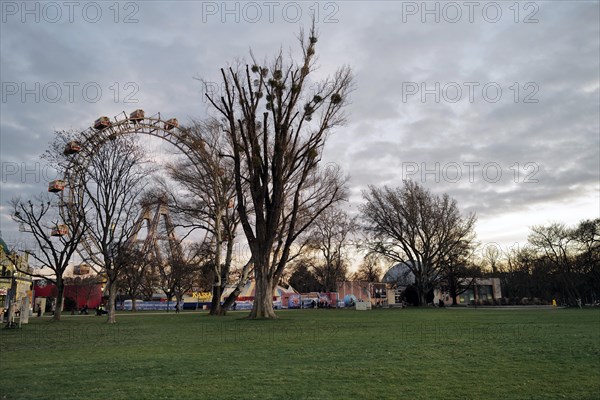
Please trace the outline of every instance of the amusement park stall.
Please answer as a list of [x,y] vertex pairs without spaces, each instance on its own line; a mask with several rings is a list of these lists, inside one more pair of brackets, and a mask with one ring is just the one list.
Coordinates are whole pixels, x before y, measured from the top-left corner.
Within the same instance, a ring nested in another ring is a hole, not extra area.
[[339,296],[338,304],[342,307],[346,306],[350,306],[358,302],[370,302],[374,306],[388,306],[394,303],[393,291],[389,285],[385,283],[376,283],[353,281],[337,282],[337,292]]
[[[236,309],[238,310],[251,309],[254,301],[256,289],[255,281],[251,279],[246,282],[244,287],[236,299]],[[287,297],[289,294],[298,293],[291,287],[285,288],[278,285],[274,292],[273,303],[274,308],[279,309],[287,307]],[[234,286],[226,289],[220,301],[224,301],[234,289]]]
[[[99,283],[91,285],[87,284],[86,285],[70,284],[65,286],[64,294],[64,298],[70,298],[76,301],[78,310],[87,305],[88,308],[96,308],[102,301],[102,285]],[[43,298],[50,299],[55,299],[57,292],[56,286],[48,281],[41,279],[34,281],[34,297],[37,299]]]
[[312,308],[319,307],[334,308],[338,306],[338,294],[334,292],[311,292],[309,293],[295,293],[287,294],[282,297],[283,308],[295,309],[304,308]]

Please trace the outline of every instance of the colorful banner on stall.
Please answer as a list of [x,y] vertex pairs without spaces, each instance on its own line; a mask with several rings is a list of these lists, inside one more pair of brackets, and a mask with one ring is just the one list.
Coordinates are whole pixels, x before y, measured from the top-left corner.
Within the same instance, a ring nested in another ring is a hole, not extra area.
[[292,309],[296,309],[301,308],[301,295],[299,294],[290,294],[288,300],[288,308]]
[[203,302],[210,302],[212,299],[212,294],[209,292],[193,292],[192,295],[193,298],[198,299],[198,301]]
[[[136,303],[136,310],[139,311],[153,310],[158,311],[175,310],[176,302],[174,301],[169,302],[169,303],[161,301],[141,301],[137,300]],[[132,300],[124,300],[122,310],[128,311],[132,310]]]

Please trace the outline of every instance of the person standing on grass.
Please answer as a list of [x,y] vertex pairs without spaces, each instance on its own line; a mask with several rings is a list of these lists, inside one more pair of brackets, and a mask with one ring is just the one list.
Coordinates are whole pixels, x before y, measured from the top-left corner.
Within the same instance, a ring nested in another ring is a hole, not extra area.
[[552,307],[555,308],[557,307],[557,303],[555,298],[553,298],[552,301]]

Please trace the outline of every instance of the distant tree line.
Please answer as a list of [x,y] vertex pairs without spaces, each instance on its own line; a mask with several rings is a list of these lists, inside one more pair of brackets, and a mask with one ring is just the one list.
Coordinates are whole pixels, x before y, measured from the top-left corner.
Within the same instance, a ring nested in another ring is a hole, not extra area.
[[534,302],[548,302],[555,298],[560,304],[576,305],[579,298],[583,304],[597,303],[600,299],[600,218],[592,220],[584,220],[572,227],[559,223],[553,223],[544,226],[540,225],[532,227],[527,243],[523,248],[507,251],[500,263],[498,275],[501,279],[504,295],[511,303]]

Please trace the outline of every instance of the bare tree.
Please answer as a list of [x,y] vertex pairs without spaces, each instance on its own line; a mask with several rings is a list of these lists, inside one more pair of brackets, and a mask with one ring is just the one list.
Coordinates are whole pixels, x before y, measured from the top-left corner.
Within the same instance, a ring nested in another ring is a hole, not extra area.
[[[483,267],[487,260],[493,262],[495,266],[492,270],[500,265],[499,261],[501,253],[497,248],[490,250],[489,246],[484,249],[480,257],[475,251],[478,247],[478,243],[475,242],[475,236],[473,232],[463,238],[458,240],[452,250],[448,252],[441,262],[440,274],[441,278],[439,283],[443,290],[448,292],[452,300],[452,305],[457,305],[457,297],[475,286],[477,279],[483,276]],[[486,260],[486,255],[490,258]]]
[[[163,249],[163,258],[154,258],[153,260],[156,264],[156,269],[159,275],[159,286],[165,294],[167,298],[167,312],[168,310],[168,305],[174,296],[176,299],[177,303],[181,304],[184,293],[192,289],[196,283],[196,277],[201,269],[201,265],[207,260],[200,254],[194,252],[194,246],[189,246],[187,250],[180,247],[172,247],[171,249]],[[179,251],[172,251],[176,248]]]
[[[160,284],[158,273],[154,273],[156,271],[150,268],[143,274],[141,284],[141,288],[140,292],[144,300],[152,301],[155,291],[159,286],[159,282]],[[150,259],[149,262],[153,262]]]
[[501,279],[503,291],[507,297],[512,298],[511,302],[524,297],[532,297],[534,292],[532,282],[533,273],[535,269],[537,257],[535,249],[530,246],[525,246],[520,248],[507,248],[505,251],[505,263],[501,271]]
[[210,254],[213,276],[211,315],[225,315],[227,309],[235,300],[232,293],[221,306],[220,300],[229,281],[236,231],[239,224],[239,218],[235,209],[235,185],[233,175],[233,161],[221,156],[227,144],[225,138],[220,131],[220,126],[217,121],[212,120],[204,123],[196,122],[184,132],[190,148],[194,149],[185,160],[167,166],[169,175],[182,186],[183,190],[171,191],[171,208],[179,217],[182,226],[191,230],[202,230],[208,233],[203,246],[202,254]]
[[415,276],[415,284],[421,305],[426,304],[426,295],[444,276],[444,264],[454,253],[457,248],[474,241],[474,231],[475,215],[470,215],[465,218],[461,216],[455,201],[446,194],[440,197],[434,195],[413,181],[405,181],[403,187],[395,189],[370,187],[363,195],[367,203],[361,208],[365,225],[364,229],[370,236],[370,250],[396,262],[404,262]]
[[577,251],[575,244],[572,230],[562,223],[553,223],[548,226],[532,226],[528,241],[537,255],[545,258],[552,266],[552,268],[560,278],[565,295],[568,302],[575,305],[576,299],[581,299],[581,294],[577,283],[578,275],[575,269],[575,262]]
[[[57,290],[53,320],[60,321],[63,306],[64,282],[64,274],[72,259],[82,239],[86,226],[86,222],[81,211],[74,213],[63,213],[59,210],[60,200],[56,198],[52,199],[46,195],[41,195],[33,200],[22,200],[18,198],[12,200],[11,204],[14,211],[12,218],[16,222],[21,225],[24,231],[32,235],[37,245],[36,250],[28,251],[29,259],[37,268],[20,271],[32,276],[45,279],[51,282],[56,286]],[[40,269],[49,269],[53,274],[42,274]]]
[[575,305],[579,299],[583,302],[597,302],[600,296],[600,219],[583,220],[573,227],[558,222],[532,227],[527,244],[519,249],[507,249],[506,254],[506,263],[500,274],[503,290],[512,303],[535,301],[549,301],[554,298],[560,303]]
[[281,52],[268,67],[259,65],[253,58],[253,65],[237,68],[221,69],[224,91],[222,97],[206,94],[209,101],[222,118],[222,128],[228,137],[231,149],[227,155],[233,160],[238,214],[251,251],[256,283],[256,294],[250,318],[276,318],[272,303],[273,290],[284,270],[294,241],[322,211],[344,196],[338,174],[317,169],[326,139],[331,130],[343,122],[342,108],[347,103],[352,80],[350,68],[344,67],[337,71],[334,76],[316,87],[315,93],[309,93],[309,77],[314,67],[317,34],[313,26],[307,38],[301,31],[300,42],[303,56],[299,64],[292,61],[285,63]]
[[591,302],[598,302],[600,299],[600,217],[593,220],[583,220],[572,230],[572,236],[576,244],[576,252],[577,250],[576,262],[578,271],[582,274],[584,282],[583,286],[583,290],[588,298]]
[[303,293],[319,291],[321,285],[314,273],[314,267],[313,260],[305,257],[299,257],[291,263],[292,267],[292,272],[288,281],[293,288]]
[[363,260],[357,271],[353,275],[353,279],[356,281],[368,282],[373,283],[380,282],[382,274],[381,261],[380,257],[376,254],[371,253],[366,255]]
[[498,247],[493,245],[488,245],[490,246],[486,246],[483,252],[483,258],[486,263],[490,267],[493,274],[497,274],[499,270],[499,264],[502,256],[501,251]]
[[319,252],[318,260],[314,265],[314,273],[316,277],[321,284],[322,290],[327,292],[335,290],[339,281],[344,281],[346,277],[349,258],[348,250],[350,237],[355,231],[357,226],[356,221],[357,217],[350,217],[347,212],[338,207],[331,207],[322,212],[308,231],[308,247]]
[[97,147],[94,153],[82,161],[79,167],[86,176],[80,182],[89,204],[85,211],[85,216],[88,222],[88,228],[81,254],[94,266],[99,266],[107,278],[108,302],[108,323],[115,323],[115,304],[117,292],[117,282],[119,275],[127,266],[127,257],[120,257],[121,254],[127,253],[129,240],[133,233],[138,214],[141,208],[140,203],[144,188],[144,182],[149,172],[149,168],[144,168],[145,155],[133,138],[119,137]]
[[[122,290],[125,294],[131,298],[132,304],[132,311],[136,311],[136,299],[143,293],[144,287],[144,283],[148,278],[146,276],[152,274],[152,260],[137,247],[131,243],[128,247],[123,249],[119,256],[119,261],[123,266],[122,270],[118,278],[118,290]],[[151,298],[152,293],[149,294]]]
[[[480,266],[475,263],[470,256],[472,248],[471,240],[469,239],[461,241],[447,255],[442,264],[442,270],[443,282],[447,287],[449,293],[452,300],[452,305],[457,305],[457,297],[473,287],[477,278],[482,277],[482,271]],[[495,252],[488,253],[492,258],[497,264],[497,256]]]
[[[70,182],[60,179],[49,183],[48,190],[57,194],[53,195],[43,194],[31,200],[13,199],[11,203],[13,211],[12,219],[21,226],[22,231],[31,234],[35,241],[37,248],[32,251],[26,250],[29,255],[29,259],[36,268],[25,271],[21,271],[31,276],[45,279],[53,283],[57,289],[57,294],[53,319],[59,322],[63,305],[64,283],[64,274],[82,240],[87,227],[87,222],[84,217],[85,201],[75,202],[70,202],[61,195],[66,186]],[[70,155],[63,151],[72,134],[65,132],[56,132],[56,137],[51,143],[49,148],[42,157],[51,167],[68,179]],[[46,268],[53,272],[49,275],[40,273],[40,270]],[[74,188],[74,195],[79,195],[82,188]]]

